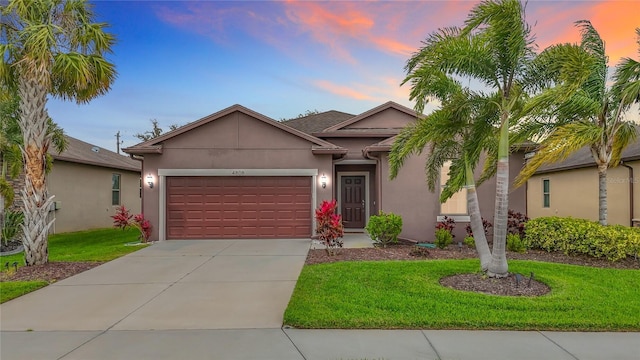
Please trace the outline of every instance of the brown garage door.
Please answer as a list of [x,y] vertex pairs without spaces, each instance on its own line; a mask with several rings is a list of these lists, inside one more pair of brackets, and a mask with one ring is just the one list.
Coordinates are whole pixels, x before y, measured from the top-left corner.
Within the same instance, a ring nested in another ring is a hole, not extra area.
[[233,238],[284,238],[307,237],[311,235],[311,177],[167,177],[167,239],[210,239]]

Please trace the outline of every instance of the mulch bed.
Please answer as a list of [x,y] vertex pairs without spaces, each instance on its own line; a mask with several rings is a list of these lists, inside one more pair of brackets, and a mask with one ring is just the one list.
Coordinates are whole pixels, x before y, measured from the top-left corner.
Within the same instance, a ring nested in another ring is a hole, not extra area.
[[19,267],[17,271],[13,270],[10,266],[8,271],[4,271],[0,273],[0,282],[9,281],[22,281],[43,280],[50,283],[58,281],[93,268],[103,263],[104,262],[50,262],[44,265],[26,266]]

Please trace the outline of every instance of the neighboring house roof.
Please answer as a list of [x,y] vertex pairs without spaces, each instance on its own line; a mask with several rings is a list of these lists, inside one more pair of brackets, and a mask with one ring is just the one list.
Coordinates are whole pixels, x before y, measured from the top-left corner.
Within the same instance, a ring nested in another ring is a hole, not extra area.
[[[546,165],[539,168],[536,174],[548,173],[557,171],[597,166],[594,160],[589,147],[584,147],[571,155],[564,161]],[[622,161],[631,161],[640,160],[640,138],[626,147],[622,154]]]
[[320,132],[330,127],[343,122],[356,116],[355,115],[333,110],[324,112],[280,122],[286,125],[309,134]]
[[348,150],[341,147],[311,135],[287,125],[283,122],[279,122],[240,105],[237,104],[188,124],[155,138],[124,149],[122,150],[131,154],[162,153],[162,142],[201,126],[221,118],[237,111],[243,113],[267,124],[273,126],[293,135],[306,140],[313,144],[312,149],[313,153],[334,154],[339,154],[346,153]]
[[124,170],[139,172],[141,171],[141,163],[127,156],[121,155],[116,153],[85,142],[69,136],[65,136],[67,143],[67,149],[61,153],[57,153],[54,149],[49,149],[49,152],[55,160],[71,162]]

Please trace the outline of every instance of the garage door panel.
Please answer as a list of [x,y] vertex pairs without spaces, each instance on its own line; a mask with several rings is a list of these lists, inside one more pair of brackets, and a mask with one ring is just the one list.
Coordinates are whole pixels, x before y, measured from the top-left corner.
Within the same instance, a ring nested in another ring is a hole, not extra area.
[[308,237],[311,233],[311,177],[167,177],[167,237],[174,239],[263,238],[288,237]]

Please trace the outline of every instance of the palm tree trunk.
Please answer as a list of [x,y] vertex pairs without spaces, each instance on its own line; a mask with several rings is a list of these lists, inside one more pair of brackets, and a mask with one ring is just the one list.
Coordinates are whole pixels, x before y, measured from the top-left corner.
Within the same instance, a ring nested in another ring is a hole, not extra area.
[[479,206],[473,173],[473,172],[469,163],[465,161],[465,162],[467,197],[467,204],[470,217],[470,223],[473,234],[475,245],[480,261],[482,271],[487,271],[491,258],[491,252],[488,245],[485,233]]
[[502,122],[500,134],[496,179],[496,196],[494,222],[494,232],[492,257],[487,274],[491,277],[506,277],[508,274],[508,266],[506,258],[506,243],[508,212],[509,163],[509,152],[508,113],[502,114]]
[[605,164],[598,166],[599,184],[599,223],[602,225],[607,225],[607,170],[608,166]]
[[47,115],[46,108],[47,92],[45,87],[37,79],[21,77],[19,82],[20,104],[20,119],[19,123],[23,134],[24,144],[22,149],[25,173],[25,186],[21,192],[24,207],[23,242],[25,250],[25,262],[27,266],[45,264],[48,260],[48,246],[47,241],[48,231],[54,220],[47,223],[48,211],[53,198],[47,196],[47,190],[45,174],[46,162],[46,157],[49,141],[47,133]]

